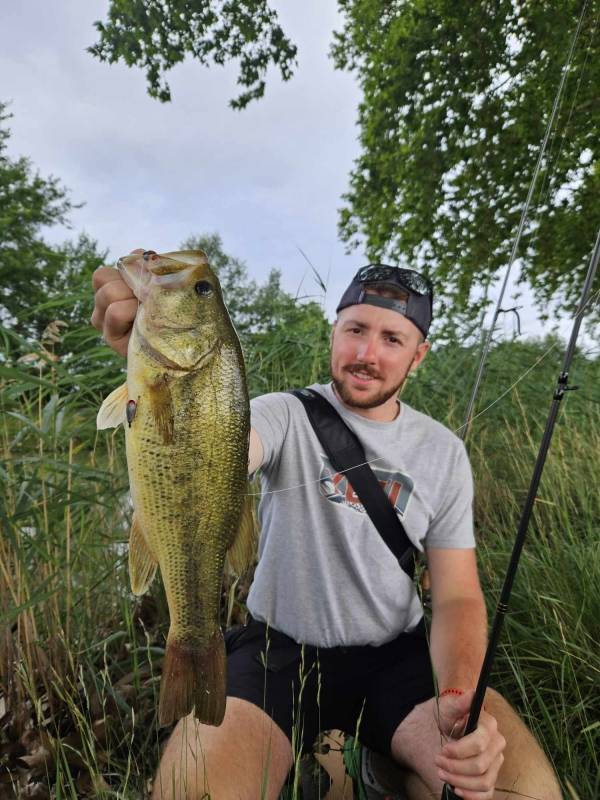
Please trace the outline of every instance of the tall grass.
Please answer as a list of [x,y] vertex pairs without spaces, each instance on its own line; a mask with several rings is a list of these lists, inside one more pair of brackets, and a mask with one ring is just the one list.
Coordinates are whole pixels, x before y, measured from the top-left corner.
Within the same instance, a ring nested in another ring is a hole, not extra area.
[[[509,609],[494,677],[495,685],[511,699],[543,742],[561,777],[577,788],[582,798],[600,796],[600,708],[598,688],[600,681],[600,619],[599,615],[600,567],[600,501],[597,490],[597,456],[600,446],[600,414],[594,414],[590,431],[573,429],[568,410],[557,433],[540,488]],[[525,464],[533,465],[539,437],[531,438],[529,429],[505,428],[493,436],[489,433],[471,450],[478,487],[477,513],[481,566],[491,614],[500,592],[520,514],[527,474]],[[502,452],[502,466],[488,456],[492,446]]]
[[[54,327],[37,346],[3,330],[0,360],[1,414],[0,669],[0,797],[146,797],[166,731],[158,730],[155,710],[168,614],[159,581],[140,602],[130,595],[125,561],[130,515],[122,432],[97,435],[94,418],[103,396],[122,380],[121,364],[90,330]],[[600,745],[599,647],[600,635],[599,499],[596,487],[600,435],[597,390],[598,362],[580,357],[574,380],[586,387],[568,398],[556,433],[519,572],[494,677],[495,685],[508,695],[543,742],[564,785],[586,800],[600,795],[598,760]],[[560,352],[557,347],[517,388],[474,423],[469,444],[477,488],[476,515],[482,577],[492,612],[498,595],[551,394]],[[320,326],[250,338],[245,343],[252,394],[303,385],[327,377],[327,329]],[[420,376],[411,380],[402,399],[458,428],[475,365],[475,349],[455,345],[429,357]],[[513,343],[495,347],[479,408],[485,408],[552,343]],[[224,619],[239,619],[249,579],[224,587]]]

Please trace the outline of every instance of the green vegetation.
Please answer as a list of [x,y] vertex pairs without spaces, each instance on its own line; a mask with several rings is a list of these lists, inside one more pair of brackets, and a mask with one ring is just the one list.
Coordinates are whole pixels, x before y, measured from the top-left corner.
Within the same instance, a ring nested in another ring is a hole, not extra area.
[[[600,361],[579,355],[572,371],[573,384],[581,387],[565,399],[544,473],[503,632],[492,683],[516,705],[553,760],[567,797],[597,797],[599,792],[600,712],[596,689],[600,676],[600,623],[598,619],[600,532],[600,501],[596,492],[600,413],[599,379]],[[486,381],[478,407],[484,410],[547,352],[546,357],[510,393],[475,421],[468,443],[476,485],[475,513],[478,537],[480,570],[490,616],[495,610],[552,397],[552,391],[561,366],[563,345],[554,339],[537,342],[504,342],[492,351]],[[467,373],[466,386],[470,386],[470,371],[475,368],[475,358],[441,351],[433,356],[404,397],[455,428],[461,425],[465,399],[453,377],[445,379],[443,395],[429,394],[433,378]]]
[[364,94],[359,109],[361,153],[353,168],[339,226],[346,242],[364,244],[371,259],[389,258],[423,265],[435,276],[456,307],[472,308],[471,289],[482,290],[496,279],[508,259],[572,42],[581,22],[535,192],[519,253],[521,278],[534,288],[542,315],[559,292],[572,307],[578,299],[588,257],[600,223],[600,213],[594,199],[598,191],[598,137],[599,107],[595,100],[600,70],[597,2],[503,0],[490,4],[451,0],[393,3],[382,0],[340,0],[344,23],[334,42],[333,54],[337,67],[354,72]]
[[[128,588],[125,545],[130,520],[122,433],[96,435],[94,418],[103,396],[119,381],[121,365],[89,327],[52,324],[37,343],[4,326],[0,362],[2,438],[0,580],[0,748],[3,777],[12,787],[53,786],[60,797],[97,796],[139,798],[152,775],[166,731],[158,731],[154,714],[168,616],[159,583],[141,600],[134,599]],[[520,570],[496,668],[495,683],[518,706],[549,752],[565,785],[584,798],[596,796],[600,739],[598,693],[600,624],[596,610],[600,584],[598,521],[600,517],[595,461],[600,448],[598,396],[600,362],[579,355],[572,379],[583,388],[569,396],[559,423]],[[483,410],[552,346],[545,359],[511,392],[474,422],[470,446],[477,486],[477,513],[481,570],[491,611],[499,590],[550,399],[560,351],[557,342],[506,342],[494,348],[480,406]],[[317,305],[294,304],[290,298],[279,325],[245,333],[246,356],[253,393],[309,383],[327,375],[327,324]],[[438,348],[407,388],[403,399],[458,428],[475,360],[475,349],[451,344]],[[224,588],[224,618],[235,621],[241,618],[249,578]],[[65,297],[56,315],[64,318],[78,295]],[[90,313],[90,293],[82,302],[82,316]]]
[[231,3],[212,0],[196,4],[181,0],[110,0],[107,22],[97,21],[95,26],[100,36],[99,41],[88,50],[102,61],[113,63],[121,59],[129,66],[137,65],[145,70],[148,84],[148,93],[164,103],[172,98],[164,74],[189,55],[205,66],[211,63],[222,65],[231,59],[239,62],[238,84],[244,90],[229,103],[234,108],[243,108],[251,101],[264,96],[266,72],[270,65],[278,66],[282,80],[290,79],[295,64],[296,46],[287,38],[277,20],[277,14],[265,0],[237,0]]
[[[38,216],[27,219],[25,239],[16,203],[7,203],[8,214],[0,215],[0,254],[16,267],[0,325],[0,523],[0,797],[143,797],[156,766],[165,732],[156,725],[157,696],[168,613],[159,580],[145,597],[136,600],[129,592],[126,558],[130,513],[122,432],[96,433],[95,416],[104,396],[122,381],[123,363],[88,324],[92,305],[89,277],[102,258],[95,243],[85,238],[52,250],[52,260],[39,230],[56,208],[56,193],[41,191]],[[516,585],[495,672],[495,684],[514,702],[547,748],[570,798],[599,795],[600,703],[598,698],[600,621],[596,610],[600,587],[597,474],[600,360],[579,354],[573,369],[573,382],[582,389],[568,394],[555,436]],[[561,343],[550,340],[500,342],[491,351],[487,375],[469,442],[477,488],[476,512],[482,576],[491,611],[497,598],[561,358]],[[216,234],[191,238],[185,246],[204,246],[219,273],[244,345],[252,395],[327,379],[329,326],[318,303],[308,299],[299,302],[282,290],[276,270],[261,287],[249,278],[242,262],[226,253]],[[410,379],[402,399],[457,429],[461,422],[478,355],[478,346],[457,332],[438,343],[416,377]],[[0,151],[0,179],[6,187],[49,187],[25,162],[10,163]],[[223,620],[229,624],[242,619],[250,575],[223,587]],[[45,290],[40,298],[38,281],[29,281],[12,242],[24,247]],[[11,184],[6,175],[16,169],[21,178]]]

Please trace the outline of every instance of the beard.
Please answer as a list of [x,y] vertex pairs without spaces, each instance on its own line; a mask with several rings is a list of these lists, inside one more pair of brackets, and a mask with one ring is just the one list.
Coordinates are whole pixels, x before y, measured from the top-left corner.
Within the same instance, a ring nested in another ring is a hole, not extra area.
[[348,406],[356,408],[369,409],[382,405],[393,396],[396,395],[404,384],[410,369],[407,369],[406,373],[396,384],[389,388],[381,389],[374,394],[364,398],[358,397],[352,391],[346,384],[343,378],[343,374],[354,369],[360,370],[374,377],[379,377],[373,371],[360,364],[350,365],[337,374],[334,374],[333,366],[330,362],[330,371],[333,385],[339,398]]

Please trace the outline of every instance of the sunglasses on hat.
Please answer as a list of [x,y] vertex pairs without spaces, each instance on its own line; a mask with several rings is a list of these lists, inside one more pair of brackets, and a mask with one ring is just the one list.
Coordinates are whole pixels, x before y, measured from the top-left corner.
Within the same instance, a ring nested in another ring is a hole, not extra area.
[[409,269],[381,264],[370,264],[358,270],[355,279],[361,283],[391,282],[420,295],[432,296],[433,292],[433,288],[431,282],[425,277],[417,271]]
[[[364,303],[396,311],[410,320],[421,332],[426,339],[432,319],[433,286],[427,278],[414,270],[382,264],[370,264],[359,269],[343,295],[337,308],[336,313],[351,305]],[[407,295],[406,299],[384,296],[369,291],[369,287],[386,286],[401,288]]]

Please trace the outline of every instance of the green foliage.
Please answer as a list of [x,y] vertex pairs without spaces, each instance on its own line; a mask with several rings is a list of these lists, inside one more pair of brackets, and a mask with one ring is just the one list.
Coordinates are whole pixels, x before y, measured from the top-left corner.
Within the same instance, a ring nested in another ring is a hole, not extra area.
[[[532,285],[542,318],[550,314],[549,301],[554,298],[562,310],[574,308],[600,218],[595,200],[600,186],[598,151],[600,122],[596,91],[599,79],[598,0],[502,1],[492,5],[442,0],[432,3],[389,2],[385,0],[338,0],[345,24],[336,35],[332,53],[337,67],[355,72],[364,94],[358,111],[362,152],[353,170],[339,229],[350,247],[364,244],[371,259],[387,258],[422,268],[437,279],[449,314],[466,313],[475,316],[509,255],[569,49],[581,15],[581,29],[566,75],[565,88],[519,251],[520,281]],[[101,38],[89,51],[110,64],[121,59],[146,71],[150,95],[166,101],[171,98],[164,74],[189,54],[205,65],[239,59],[239,83],[246,90],[230,103],[238,109],[264,94],[266,68],[277,64],[284,81],[291,76],[297,50],[277,23],[277,16],[266,0],[214,0],[199,5],[182,0],[112,0],[107,21],[95,23]],[[484,299],[471,297],[483,289]]]
[[[0,446],[1,450],[0,489],[0,572],[0,691],[9,714],[0,723],[3,774],[11,783],[11,796],[22,797],[50,782],[59,797],[104,796],[113,775],[122,797],[141,797],[142,784],[129,794],[128,765],[134,764],[136,774],[153,769],[151,761],[140,769],[153,717],[142,712],[136,718],[122,698],[136,694],[154,703],[154,689],[143,681],[150,662],[148,643],[139,622],[133,623],[131,604],[126,597],[128,579],[124,547],[128,531],[127,482],[123,450],[112,436],[96,441],[95,416],[105,387],[113,380],[113,368],[96,333],[90,341],[87,321],[85,328],[56,328],[43,345],[25,339],[10,329],[0,329]],[[37,753],[37,769],[26,770],[7,752]],[[86,350],[86,363],[97,368],[77,373],[73,363],[79,347]],[[67,318],[70,299],[56,313]]]
[[[491,348],[475,412],[472,437],[481,436],[504,425],[514,428],[524,424],[541,434],[551,402],[557,378],[562,367],[565,343],[557,337],[549,336],[541,340],[516,340],[499,342]],[[468,345],[452,339],[448,344],[435,345],[420,367],[417,375],[409,378],[402,395],[403,400],[458,431],[463,423],[469,397],[479,363],[480,349],[477,344]],[[583,352],[577,352],[570,373],[570,385],[580,387],[577,391],[569,392],[562,404],[576,419],[588,419],[590,413],[600,402],[600,395],[595,389],[600,383],[600,360],[587,357]]]
[[[361,154],[355,163],[340,220],[341,234],[351,247],[364,244],[371,259],[388,258],[426,269],[443,288],[452,308],[477,310],[469,296],[472,288],[486,289],[507,262],[564,65],[583,3],[559,0],[483,3],[438,0],[434,2],[389,2],[385,0],[340,0],[345,26],[335,37],[333,54],[337,67],[354,71],[364,93],[359,109]],[[600,188],[599,148],[600,112],[596,91],[600,80],[600,41],[597,35],[599,7],[597,0],[586,3],[581,32],[568,73],[562,103],[534,197],[534,204],[520,249],[521,277],[532,285],[543,314],[550,299],[559,291],[571,308],[577,300],[600,220],[600,209],[595,200]]]
[[239,74],[237,82],[244,90],[229,103],[233,108],[242,109],[252,100],[264,96],[266,71],[271,64],[278,66],[282,79],[286,81],[291,77],[295,63],[296,48],[277,23],[277,15],[266,0],[208,0],[204,2],[190,2],[186,0],[111,0],[107,21],[95,23],[101,39],[88,50],[102,61],[114,63],[121,59],[129,66],[138,66],[146,71],[149,95],[165,102],[171,99],[170,89],[165,79],[165,73],[190,55],[202,64],[214,63],[221,65],[231,60],[239,60]]
[[[565,796],[594,797],[598,794],[600,739],[597,699],[600,630],[597,599],[600,591],[599,531],[600,509],[599,494],[588,487],[597,485],[595,453],[600,446],[598,435],[600,419],[600,360],[577,352],[571,371],[571,385],[580,387],[564,398],[516,578],[491,682],[512,702],[541,741],[566,789],[568,780],[577,793]],[[475,480],[475,515],[480,571],[490,619],[499,597],[563,357],[565,343],[551,336],[541,341],[504,341],[492,348],[473,426],[467,442]],[[408,385],[402,398],[456,430],[462,425],[469,392],[477,366],[478,348],[451,344],[431,352],[415,377]]]
[[0,280],[3,290],[0,306],[0,320],[9,321],[22,333],[40,334],[48,322],[47,318],[27,318],[23,313],[47,300],[51,295],[67,257],[65,253],[49,246],[42,237],[42,229],[47,226],[66,223],[68,213],[75,207],[70,200],[67,192],[56,178],[43,178],[35,172],[27,158],[10,159],[6,152],[10,132],[5,123],[11,116],[6,112],[6,105],[0,102]]
[[[593,453],[600,446],[598,405],[588,403],[575,410],[569,402],[558,422],[517,574],[491,683],[509,698],[544,745],[566,787],[568,780],[581,798],[597,797],[600,789],[600,733],[597,685],[600,678],[600,622],[597,611],[600,588],[600,506],[598,492],[588,490],[598,482]],[[488,428],[471,441],[471,458],[476,478],[476,512],[482,579],[490,615],[495,611],[541,436],[539,424],[529,425],[527,417],[535,418],[535,409],[528,407],[519,421]]]

